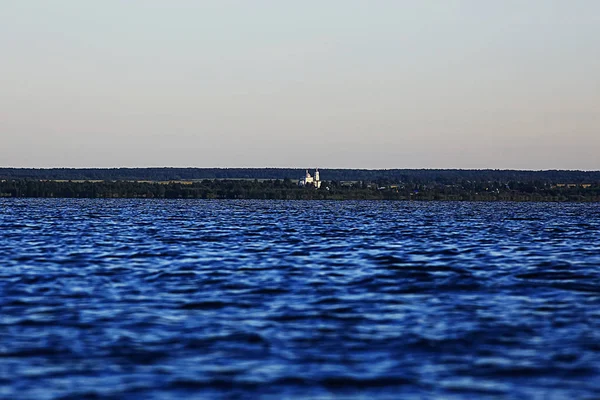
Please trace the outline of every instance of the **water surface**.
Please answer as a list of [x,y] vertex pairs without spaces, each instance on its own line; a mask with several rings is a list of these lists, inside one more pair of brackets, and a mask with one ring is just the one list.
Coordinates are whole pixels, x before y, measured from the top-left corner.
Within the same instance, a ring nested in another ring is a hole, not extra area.
[[594,398],[600,391],[600,204],[508,203],[317,202],[263,201],[0,199],[0,398],[21,399],[90,398],[293,398]]

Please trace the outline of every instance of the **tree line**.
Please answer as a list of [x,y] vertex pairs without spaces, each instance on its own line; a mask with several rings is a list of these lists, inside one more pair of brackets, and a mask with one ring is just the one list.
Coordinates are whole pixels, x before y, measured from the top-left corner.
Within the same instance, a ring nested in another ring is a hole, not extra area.
[[[81,169],[71,168],[38,169],[28,168],[0,168],[0,180],[36,179],[41,180],[59,180],[118,181],[186,181],[248,179],[270,180],[299,179],[304,176],[304,169],[282,168],[162,168],[85,168]],[[600,182],[600,171],[577,171],[557,170],[535,171],[511,170],[494,170],[490,169],[478,170],[442,169],[381,169],[377,170],[361,169],[321,169],[321,176],[326,179],[336,181],[355,181],[378,182],[384,184],[404,183],[425,184],[429,183],[450,184],[465,182],[485,182],[492,181],[533,183],[589,183]]]
[[405,183],[388,184],[383,180],[372,182],[363,181],[345,182],[332,180],[324,181],[320,189],[298,186],[297,181],[288,178],[269,180],[203,180],[184,183],[175,181],[165,183],[132,181],[68,181],[21,179],[8,179],[0,181],[0,197],[116,198],[152,198],[228,199],[331,200],[395,200],[442,201],[446,200],[467,201],[600,201],[600,183],[559,185],[535,181],[530,182],[510,181],[494,181],[480,182],[468,181],[454,182],[449,184],[432,181],[425,183]]

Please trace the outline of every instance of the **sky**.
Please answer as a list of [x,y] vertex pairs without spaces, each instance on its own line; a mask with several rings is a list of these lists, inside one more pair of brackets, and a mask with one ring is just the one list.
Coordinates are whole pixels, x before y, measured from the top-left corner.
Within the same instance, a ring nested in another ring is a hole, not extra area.
[[0,0],[0,167],[144,167],[149,166],[210,167],[579,169],[600,170],[600,0],[410,0],[203,0],[101,0]]

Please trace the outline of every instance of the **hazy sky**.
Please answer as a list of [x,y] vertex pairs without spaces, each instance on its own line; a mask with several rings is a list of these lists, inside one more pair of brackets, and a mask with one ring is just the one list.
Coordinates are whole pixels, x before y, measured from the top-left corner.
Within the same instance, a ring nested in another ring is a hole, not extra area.
[[600,169],[600,0],[410,0],[236,0],[101,0],[0,0],[0,166],[35,167],[197,166],[202,167],[445,168]]

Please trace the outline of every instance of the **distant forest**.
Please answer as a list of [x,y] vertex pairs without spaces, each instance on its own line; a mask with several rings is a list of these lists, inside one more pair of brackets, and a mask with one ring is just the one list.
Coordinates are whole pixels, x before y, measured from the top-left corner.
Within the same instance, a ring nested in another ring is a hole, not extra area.
[[[14,179],[101,181],[193,181],[211,179],[240,179],[281,180],[285,179],[298,180],[304,176],[305,169],[275,168],[124,168],[102,169],[97,168],[83,169],[59,168],[52,169],[0,168],[0,180]],[[563,183],[567,184],[600,183],[600,171],[574,171],[558,170],[536,171],[508,170],[412,169],[382,169],[378,170],[356,169],[321,169],[321,179],[340,182],[349,181],[374,182],[382,184],[411,183],[421,183],[455,184],[467,181],[474,182],[487,182],[491,181],[533,183]]]
[[[312,199],[331,200],[411,200],[424,201],[439,200],[470,201],[600,201],[600,172],[562,171],[441,170],[321,170],[321,177],[325,178],[320,189],[298,186],[298,179],[303,176],[305,170],[295,169],[204,169],[182,168],[106,169],[5,169],[0,169],[0,197],[124,198],[261,199],[306,200]],[[208,174],[211,178],[199,178]],[[279,175],[284,178],[272,178]]]

